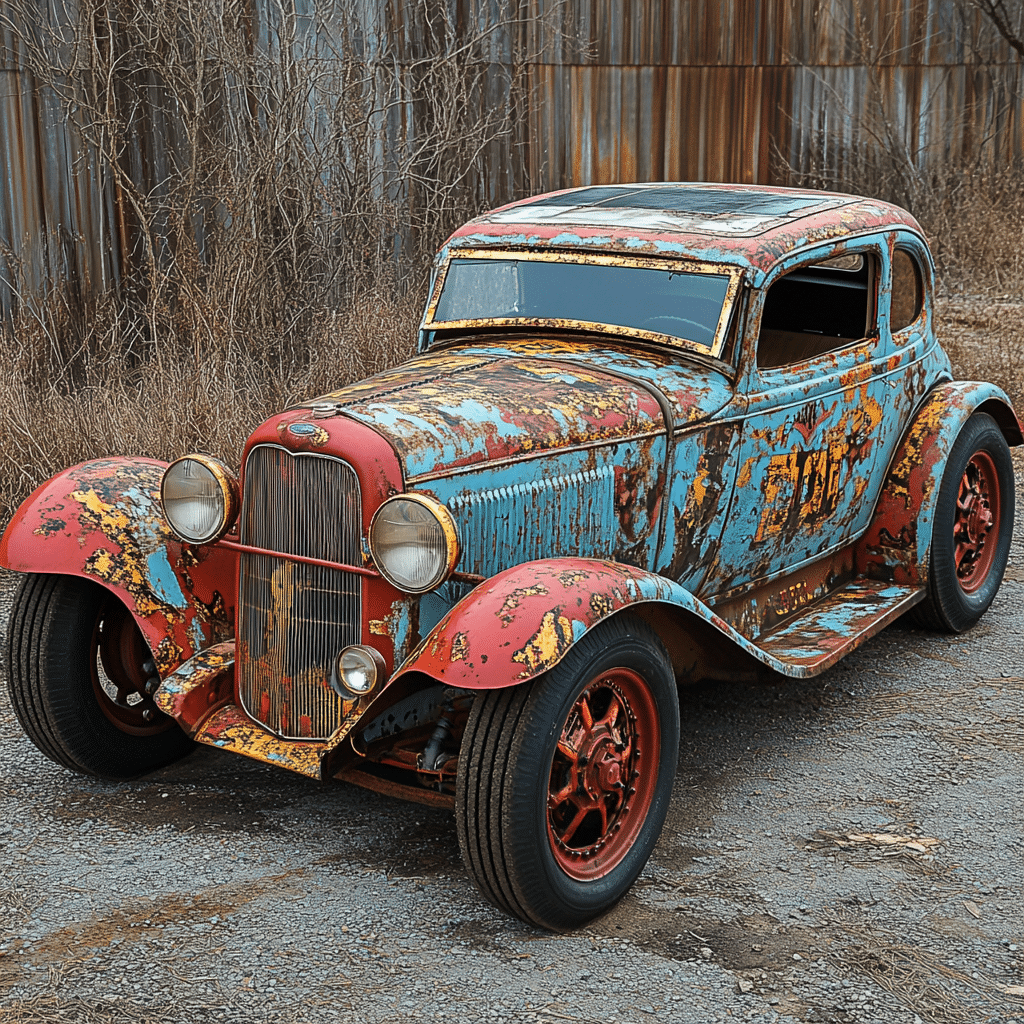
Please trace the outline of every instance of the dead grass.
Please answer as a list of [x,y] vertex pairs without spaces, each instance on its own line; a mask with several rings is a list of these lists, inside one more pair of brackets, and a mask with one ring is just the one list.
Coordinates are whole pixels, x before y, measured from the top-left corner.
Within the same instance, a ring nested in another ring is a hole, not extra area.
[[1013,401],[1019,412],[1024,409],[1024,294],[1020,290],[1014,295],[941,296],[937,304],[936,330],[954,365],[954,374],[959,378],[991,381],[1002,387]]
[[218,339],[205,337],[190,345],[173,338],[146,345],[141,352],[126,352],[116,344],[98,344],[69,363],[54,355],[41,330],[7,338],[5,346],[16,358],[0,366],[0,452],[0,521],[5,519],[36,484],[71,464],[109,454],[133,454],[168,459],[192,450],[216,454],[235,467],[246,436],[263,418],[295,401],[311,397],[400,361],[412,352],[422,296],[383,285],[355,295],[344,315],[331,309],[320,311],[304,344],[285,338],[247,338],[236,329]]

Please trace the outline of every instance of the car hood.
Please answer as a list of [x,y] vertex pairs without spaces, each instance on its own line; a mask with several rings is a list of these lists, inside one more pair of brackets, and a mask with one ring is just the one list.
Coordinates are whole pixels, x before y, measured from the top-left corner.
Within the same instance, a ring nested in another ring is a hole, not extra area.
[[[319,413],[328,404],[335,414],[357,420],[383,435],[392,444],[402,463],[406,483],[478,464],[526,458],[548,452],[647,438],[666,432],[665,411],[678,421],[680,406],[685,406],[684,421],[702,418],[723,404],[721,394],[705,395],[699,388],[666,398],[620,353],[538,343],[497,348],[467,347],[419,356],[404,364],[315,400]],[[644,366],[653,375],[657,366]]]

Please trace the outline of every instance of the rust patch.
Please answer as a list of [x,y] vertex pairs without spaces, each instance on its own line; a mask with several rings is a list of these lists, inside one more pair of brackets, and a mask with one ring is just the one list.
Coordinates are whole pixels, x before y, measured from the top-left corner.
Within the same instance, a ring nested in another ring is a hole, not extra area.
[[40,526],[33,530],[33,534],[37,536],[48,537],[67,530],[67,522],[63,519],[52,517],[47,517],[41,522]]
[[557,662],[572,643],[573,635],[571,622],[562,614],[560,607],[546,612],[537,631],[523,647],[512,655],[512,661],[524,665],[530,674],[534,674]]
[[[513,590],[506,598],[498,612],[498,616],[503,626],[508,626],[515,618],[513,613],[519,606],[522,600],[531,597],[548,595],[549,590],[542,584],[537,584],[532,586]],[[563,586],[570,586],[577,579],[562,579],[563,576],[568,577],[585,578],[585,574],[567,573],[560,574],[559,579]]]
[[453,638],[451,646],[450,659],[452,662],[464,660],[468,657],[470,648],[469,641],[465,632],[459,632]]
[[154,652],[154,659],[159,675],[163,677],[184,660],[184,650],[169,636],[165,636],[160,642]]

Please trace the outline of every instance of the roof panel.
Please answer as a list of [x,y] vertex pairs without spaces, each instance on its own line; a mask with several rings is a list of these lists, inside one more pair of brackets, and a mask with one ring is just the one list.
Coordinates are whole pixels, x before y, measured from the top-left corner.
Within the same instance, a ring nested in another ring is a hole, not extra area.
[[768,191],[736,186],[713,187],[658,183],[592,187],[525,201],[487,215],[481,220],[499,224],[578,225],[661,232],[751,237],[814,214],[855,202],[855,197],[818,192]]

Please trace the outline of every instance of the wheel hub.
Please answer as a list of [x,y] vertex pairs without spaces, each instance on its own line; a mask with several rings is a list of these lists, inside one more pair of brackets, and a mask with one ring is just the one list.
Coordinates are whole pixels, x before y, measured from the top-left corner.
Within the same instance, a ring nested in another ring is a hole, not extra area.
[[998,480],[994,463],[990,455],[984,451],[978,451],[972,457],[966,467],[960,483],[953,529],[954,557],[957,578],[962,589],[968,593],[973,592],[984,582],[993,561],[996,544],[988,542],[994,530],[998,533],[999,508]]
[[548,793],[548,836],[556,860],[568,875],[582,879],[601,877],[614,867],[629,849],[648,809],[654,784],[648,780],[641,786],[641,741],[656,746],[657,714],[643,679],[629,669],[617,669],[600,676],[581,692],[565,721],[553,760]]
[[120,730],[131,735],[149,735],[161,732],[173,725],[173,720],[160,713],[146,689],[147,675],[145,664],[151,656],[139,629],[123,605],[116,601],[109,601],[97,621],[90,656],[93,689],[99,706],[108,719]]

